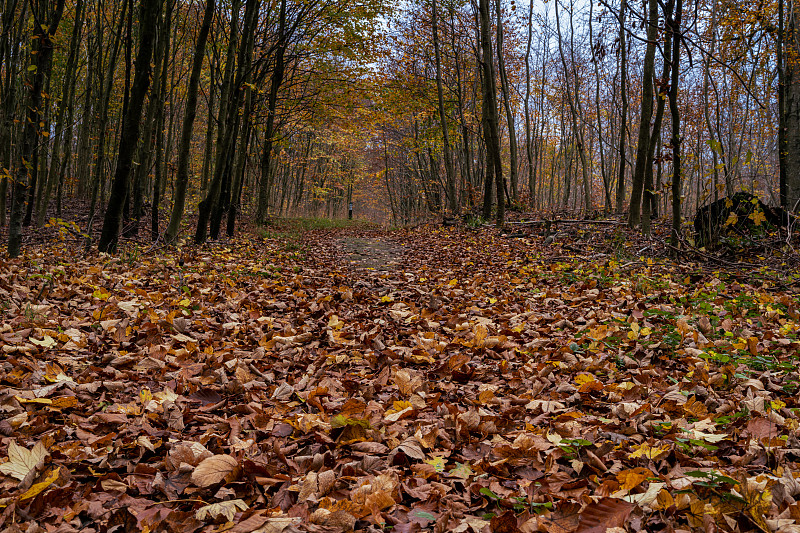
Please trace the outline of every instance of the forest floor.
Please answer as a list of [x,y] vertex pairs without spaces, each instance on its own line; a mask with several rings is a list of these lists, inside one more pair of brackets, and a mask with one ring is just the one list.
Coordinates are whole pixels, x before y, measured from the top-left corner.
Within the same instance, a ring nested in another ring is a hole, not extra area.
[[670,259],[662,227],[650,242],[616,224],[562,224],[551,245],[524,223],[505,237],[492,228],[426,226],[389,232],[363,226],[311,231],[278,228],[179,252],[126,244],[116,256],[85,254],[65,230],[62,244],[28,242],[26,256],[0,262],[0,522],[9,531],[183,531],[279,533],[297,531],[577,532],[614,531],[800,531],[800,373],[800,289],[796,260],[767,248],[734,257],[711,256],[701,250],[679,262]]

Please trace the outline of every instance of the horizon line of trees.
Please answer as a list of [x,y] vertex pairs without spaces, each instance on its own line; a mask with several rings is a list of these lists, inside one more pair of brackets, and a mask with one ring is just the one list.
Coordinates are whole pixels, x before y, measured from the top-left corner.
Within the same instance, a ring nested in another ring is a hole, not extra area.
[[353,200],[362,216],[389,217],[398,224],[434,213],[457,215],[468,211],[503,224],[506,208],[626,213],[629,224],[649,235],[651,218],[671,213],[674,235],[680,235],[683,214],[745,187],[792,211],[800,201],[800,49],[800,7],[783,1],[746,5],[728,0],[603,0],[587,3],[563,0],[517,4],[515,0],[418,0],[391,7],[372,0],[0,0],[0,224],[8,224],[8,254],[20,254],[23,228],[61,217],[66,200],[84,202],[81,228],[88,236],[100,222],[99,250],[114,252],[121,236],[146,235],[174,243],[187,228],[188,213],[196,217],[194,243],[233,234],[243,212],[261,224],[276,214],[342,215]]

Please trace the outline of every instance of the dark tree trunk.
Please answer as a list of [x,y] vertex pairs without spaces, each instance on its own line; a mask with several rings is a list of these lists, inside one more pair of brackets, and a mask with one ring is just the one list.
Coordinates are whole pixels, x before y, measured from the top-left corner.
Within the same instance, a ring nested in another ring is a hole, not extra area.
[[178,160],[172,211],[165,238],[168,243],[173,242],[177,236],[184,210],[188,180],[188,172],[191,140],[194,122],[196,117],[196,109],[199,84],[207,40],[215,7],[215,0],[207,0],[195,50],[192,69],[187,90],[187,99],[180,140],[178,146]]
[[627,65],[626,42],[626,35],[624,23],[626,14],[627,4],[627,0],[621,0],[619,19],[619,29],[620,63],[621,79],[620,84],[621,112],[619,138],[619,155],[618,178],[616,194],[616,209],[617,213],[622,213],[625,200],[625,172],[626,150],[627,116],[628,110],[627,87]]
[[33,78],[29,80],[30,87],[25,108],[27,109],[19,153],[19,159],[13,191],[9,229],[8,252],[9,257],[17,257],[21,252],[22,226],[26,193],[35,181],[34,177],[38,164],[36,156],[39,138],[43,133],[40,129],[40,109],[42,105],[42,93],[51,70],[53,49],[53,39],[63,14],[65,0],[58,0],[51,11],[48,0],[33,2],[32,10],[39,21],[47,21],[34,25],[36,38],[30,52],[30,64],[36,68],[28,70]]
[[651,122],[653,111],[653,80],[655,68],[655,53],[658,24],[657,0],[648,0],[648,11],[647,42],[642,77],[641,108],[636,157],[633,176],[629,209],[628,225],[632,228],[640,223],[642,193],[645,179],[645,167],[647,163],[647,155],[649,150],[651,131]]
[[504,223],[505,211],[505,191],[498,130],[497,94],[490,28],[491,28],[491,19],[490,0],[480,0],[479,6],[480,12],[480,25],[481,45],[483,56],[483,104],[486,110],[485,130],[484,135],[486,142],[486,150],[491,152],[491,159],[493,167],[497,201],[497,212],[496,216],[497,226],[502,227]]
[[673,159],[672,194],[672,242],[674,246],[678,247],[682,224],[681,209],[681,165],[680,142],[680,115],[677,100],[678,94],[681,36],[680,30],[683,0],[676,0],[675,18],[668,21],[673,40],[671,67],[670,107],[672,123],[672,155]]
[[117,165],[112,185],[110,198],[106,209],[101,237],[98,245],[99,251],[112,253],[116,250],[122,217],[122,211],[127,195],[133,157],[139,141],[142,110],[150,83],[151,63],[156,30],[156,24],[161,6],[161,0],[140,0],[140,14],[139,45],[135,65],[135,73],[128,105],[123,122],[119,144]]
[[261,177],[257,210],[257,222],[262,223],[266,222],[269,209],[269,198],[272,189],[270,168],[271,162],[277,100],[278,91],[283,79],[285,68],[285,55],[287,44],[286,37],[286,0],[281,0],[279,17],[278,40],[275,56],[275,63],[272,74],[268,99],[268,113],[265,131],[265,140],[261,165]]

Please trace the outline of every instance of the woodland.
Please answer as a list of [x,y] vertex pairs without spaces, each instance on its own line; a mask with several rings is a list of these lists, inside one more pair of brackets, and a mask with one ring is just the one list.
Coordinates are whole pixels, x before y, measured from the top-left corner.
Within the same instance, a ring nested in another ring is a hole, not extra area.
[[5,247],[0,276],[0,532],[388,532],[800,532],[800,258],[796,231],[800,189],[800,2],[708,0],[530,0],[407,0],[0,0],[0,237]]

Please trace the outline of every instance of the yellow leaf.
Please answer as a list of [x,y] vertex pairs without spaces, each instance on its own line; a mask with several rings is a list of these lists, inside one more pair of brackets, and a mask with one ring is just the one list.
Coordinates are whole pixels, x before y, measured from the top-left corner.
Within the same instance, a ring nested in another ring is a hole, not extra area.
[[643,443],[635,447],[634,451],[627,456],[631,459],[638,458],[656,459],[670,451],[670,445],[663,445],[651,447],[648,443]]
[[28,399],[17,396],[14,398],[21,403],[30,403],[48,405],[52,405],[53,401],[47,398],[38,398]]
[[433,466],[436,472],[443,472],[446,464],[446,462],[444,458],[440,456],[437,456],[431,459],[423,461]]
[[738,222],[738,217],[736,213],[732,212],[728,217],[724,224],[725,227],[729,226],[734,225]]
[[78,403],[77,397],[73,396],[66,396],[53,399],[49,407],[52,409],[64,409],[76,407]]
[[764,222],[767,220],[763,212],[759,209],[749,215],[749,217],[753,222],[756,226],[760,226]]
[[651,504],[651,507],[655,510],[665,510],[675,504],[674,500],[672,496],[669,491],[665,489],[661,489],[657,496],[655,503]]
[[395,301],[394,300],[394,298],[390,295],[386,295],[382,297],[381,297],[380,301],[386,303]]
[[784,408],[782,407],[786,407],[786,403],[781,400],[775,400],[770,402],[770,405],[773,410],[778,410]]
[[152,399],[153,401],[153,396],[150,390],[151,389],[144,387],[140,392],[139,396],[140,400],[143,405],[147,405]]
[[620,484],[620,488],[623,490],[629,491],[636,487],[648,478],[653,475],[649,469],[640,467],[635,469],[624,470],[618,473],[616,477]]
[[93,297],[103,301],[107,300],[110,296],[110,294],[102,289],[98,289],[93,292]]
[[61,468],[57,467],[42,481],[33,485],[23,494],[19,498],[20,501],[32,498],[38,495],[51,485],[59,478]]
[[604,339],[608,336],[608,327],[605,323],[595,328],[590,329],[589,336],[596,341],[600,341]]
[[486,326],[482,325],[477,325],[474,330],[475,336],[473,342],[473,346],[477,348],[483,347],[485,345],[488,334],[488,330]]
[[595,381],[595,377],[591,374],[581,373],[576,376],[575,381],[579,386],[581,386],[585,384],[590,382]]
[[389,409],[385,413],[385,415],[389,415],[394,413],[398,413],[404,410],[409,408],[413,408],[413,406],[410,402],[406,401],[393,401],[393,407]]

